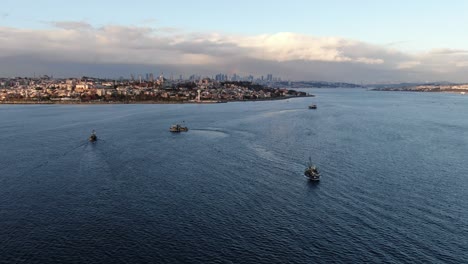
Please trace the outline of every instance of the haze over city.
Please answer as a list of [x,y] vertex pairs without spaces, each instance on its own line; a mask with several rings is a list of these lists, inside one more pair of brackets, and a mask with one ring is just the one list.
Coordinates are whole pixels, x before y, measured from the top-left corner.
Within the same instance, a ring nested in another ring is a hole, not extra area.
[[121,76],[129,77],[131,73],[162,72],[178,76],[194,74],[210,76],[220,73],[247,75],[264,75],[270,73],[288,80],[315,80],[366,83],[444,81],[467,82],[468,59],[467,36],[463,30],[468,21],[465,15],[468,5],[467,1],[355,1],[351,2],[345,1],[236,1],[222,4],[218,1],[57,1],[10,1],[3,3],[0,15],[0,77],[41,75],[46,74],[60,77],[79,76],[83,75],[116,78]]

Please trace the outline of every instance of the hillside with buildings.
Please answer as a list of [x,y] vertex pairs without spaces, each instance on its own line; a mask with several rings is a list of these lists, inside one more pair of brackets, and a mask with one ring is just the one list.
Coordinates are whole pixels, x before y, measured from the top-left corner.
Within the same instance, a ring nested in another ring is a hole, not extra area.
[[398,91],[419,92],[445,92],[460,93],[465,94],[468,90],[468,84],[462,84],[440,83],[430,83],[428,84],[410,84],[390,85],[378,87],[373,87],[372,91],[373,90],[380,91]]
[[274,88],[249,81],[238,81],[216,80],[204,78],[185,80],[169,80],[162,77],[149,80],[111,80],[88,77],[76,78],[56,79],[46,76],[38,78],[6,78],[0,79],[0,103],[51,103],[122,102],[128,103],[139,102],[219,102],[253,100],[269,100],[304,96],[308,93],[282,88]]

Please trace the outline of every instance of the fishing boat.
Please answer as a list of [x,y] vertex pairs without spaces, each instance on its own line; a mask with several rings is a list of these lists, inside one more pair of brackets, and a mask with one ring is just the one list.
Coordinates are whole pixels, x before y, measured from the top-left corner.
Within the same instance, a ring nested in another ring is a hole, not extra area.
[[188,127],[178,124],[174,124],[176,125],[172,125],[169,130],[171,132],[179,133],[180,132],[186,132],[188,131]]
[[90,134],[89,140],[90,142],[94,142],[98,140],[97,139],[96,133],[93,129],[91,136]]
[[314,181],[319,181],[320,179],[320,174],[317,167],[316,166],[312,164],[311,160],[309,157],[309,162],[305,171],[304,174],[309,180]]
[[313,105],[309,105],[308,108],[311,109],[317,109],[317,105],[315,104],[311,104]]

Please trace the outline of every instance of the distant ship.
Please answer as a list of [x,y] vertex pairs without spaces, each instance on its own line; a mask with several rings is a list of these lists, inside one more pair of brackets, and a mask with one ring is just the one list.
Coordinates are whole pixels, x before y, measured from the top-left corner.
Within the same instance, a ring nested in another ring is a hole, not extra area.
[[98,140],[97,139],[96,133],[93,129],[91,136],[90,134],[89,140],[90,142],[94,142]]
[[175,124],[177,125],[172,125],[169,130],[171,132],[177,132],[175,133],[182,132],[186,132],[188,131],[188,127],[180,125],[181,124]]
[[309,105],[308,108],[311,109],[317,109],[317,105],[315,104],[311,104],[313,105]]
[[317,167],[314,164],[313,166],[310,157],[309,160],[309,164],[308,164],[306,169],[304,173],[304,174],[309,180],[314,181],[319,181],[320,179],[320,174]]

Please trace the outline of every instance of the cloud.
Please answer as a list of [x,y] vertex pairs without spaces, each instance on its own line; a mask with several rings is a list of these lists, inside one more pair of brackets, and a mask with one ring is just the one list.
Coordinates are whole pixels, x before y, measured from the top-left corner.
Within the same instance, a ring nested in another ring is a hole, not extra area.
[[7,18],[9,15],[9,13],[2,13],[0,16],[2,18]]
[[429,52],[432,54],[437,55],[453,55],[464,54],[468,54],[468,50],[456,49],[435,49]]
[[160,27],[156,29],[158,31],[162,33],[173,33],[182,32],[183,30],[184,29],[173,27]]
[[72,30],[79,30],[92,29],[93,27],[89,23],[81,21],[55,21],[51,22],[48,22],[53,26],[61,29]]
[[468,61],[460,61],[455,64],[456,66],[457,67],[464,68],[468,67]]
[[419,61],[402,61],[404,62],[399,63],[397,68],[400,69],[408,69],[413,68],[421,64],[421,62]]
[[22,29],[7,27],[0,27],[0,58],[7,58],[14,63],[14,57],[21,58],[18,63],[29,57],[37,61],[49,62],[47,65],[83,65],[113,65],[138,65],[152,67],[156,65],[182,71],[193,70],[205,71],[198,73],[208,75],[218,72],[230,72],[234,69],[240,74],[260,74],[273,73],[284,78],[351,81],[367,81],[424,80],[432,78],[467,78],[460,72],[467,66],[468,50],[439,49],[417,54],[406,53],[387,45],[377,45],[356,40],[337,37],[321,37],[285,32],[250,36],[200,32],[187,32],[181,29],[144,26],[105,25],[100,27],[95,27],[85,21],[55,21],[48,23],[54,27],[47,29]]

